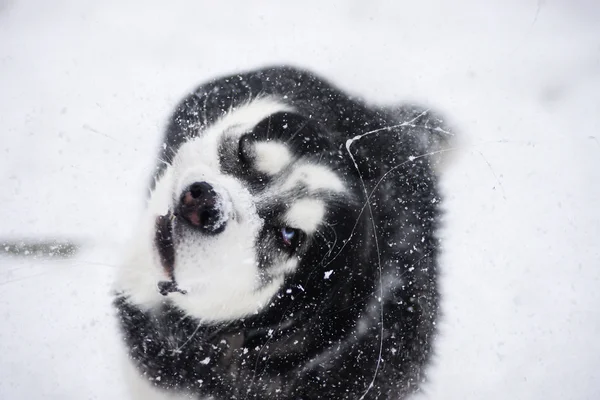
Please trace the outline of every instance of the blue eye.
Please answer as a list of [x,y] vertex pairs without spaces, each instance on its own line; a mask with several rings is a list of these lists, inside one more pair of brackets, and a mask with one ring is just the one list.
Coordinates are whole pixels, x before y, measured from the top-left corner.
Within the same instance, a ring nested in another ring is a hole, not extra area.
[[297,235],[298,235],[297,230],[289,227],[282,227],[280,231],[282,239],[283,239],[285,245],[289,246],[292,245],[292,242]]

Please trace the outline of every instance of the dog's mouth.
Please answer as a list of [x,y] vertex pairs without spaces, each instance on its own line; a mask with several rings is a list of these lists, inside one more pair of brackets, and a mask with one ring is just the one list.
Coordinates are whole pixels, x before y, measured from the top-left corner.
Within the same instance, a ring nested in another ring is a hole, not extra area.
[[166,296],[170,293],[178,292],[186,295],[186,291],[179,288],[174,276],[175,256],[175,250],[173,242],[173,221],[174,217],[172,213],[168,212],[166,215],[162,215],[157,217],[155,225],[156,229],[155,240],[155,244],[160,260],[162,266],[169,279],[170,280],[158,282],[157,287],[160,294]]

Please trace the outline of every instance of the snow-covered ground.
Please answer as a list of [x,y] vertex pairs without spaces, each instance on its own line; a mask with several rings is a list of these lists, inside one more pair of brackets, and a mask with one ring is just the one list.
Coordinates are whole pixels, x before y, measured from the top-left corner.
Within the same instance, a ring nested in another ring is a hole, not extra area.
[[421,399],[599,399],[600,393],[600,151],[600,5],[593,0],[405,1],[170,1],[0,0],[0,240],[20,238],[66,238],[82,244],[77,256],[62,261],[0,256],[0,399],[126,399],[117,361],[117,339],[108,296],[121,249],[140,209],[158,138],[172,107],[188,89],[213,76],[267,64],[286,63],[308,67],[329,77],[342,87],[378,104],[413,100],[443,111],[463,138],[443,181],[447,197],[443,265],[444,312],[436,359]]

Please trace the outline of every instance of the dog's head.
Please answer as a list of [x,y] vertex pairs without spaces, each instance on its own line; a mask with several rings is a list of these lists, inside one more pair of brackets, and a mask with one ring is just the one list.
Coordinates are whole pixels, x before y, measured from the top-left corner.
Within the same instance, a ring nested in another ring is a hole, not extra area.
[[[236,319],[257,313],[281,290],[307,261],[322,266],[335,255],[344,238],[336,236],[339,226],[348,225],[350,231],[355,220],[356,209],[351,182],[356,179],[348,175],[347,158],[332,140],[334,133],[325,131],[318,123],[269,98],[262,98],[228,111],[218,122],[207,127],[179,147],[172,161],[158,180],[152,193],[144,223],[146,234],[137,239],[145,250],[137,252],[129,268],[131,295],[141,304],[159,301],[160,297],[156,288],[158,282],[173,280],[184,294],[175,292],[168,296],[173,303],[190,315],[205,321],[220,321]],[[323,272],[303,271],[304,276],[313,272],[323,279]]]

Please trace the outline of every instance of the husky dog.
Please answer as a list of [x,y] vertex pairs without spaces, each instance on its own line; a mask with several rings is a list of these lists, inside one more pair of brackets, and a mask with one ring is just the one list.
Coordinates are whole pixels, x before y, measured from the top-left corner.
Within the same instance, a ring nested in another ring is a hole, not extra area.
[[424,370],[431,355],[438,309],[437,264],[439,241],[436,235],[440,203],[434,154],[441,153],[449,133],[429,111],[408,106],[395,109],[372,107],[346,94],[310,72],[287,67],[275,67],[220,78],[199,87],[179,104],[167,129],[146,208],[118,279],[114,302],[128,354],[129,379],[136,398],[259,399],[401,399],[416,391],[424,378]]

